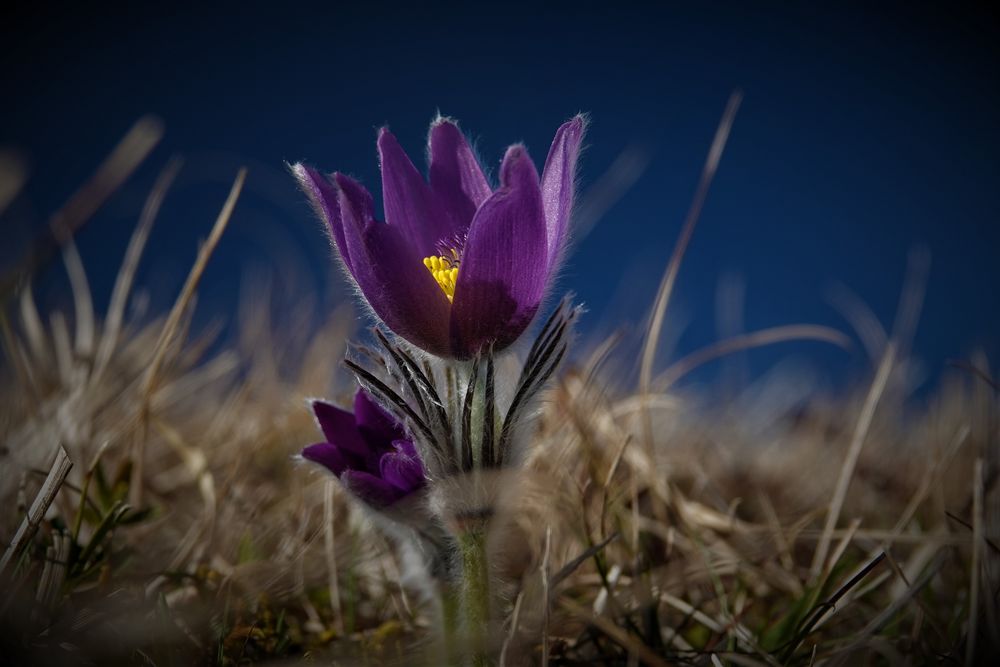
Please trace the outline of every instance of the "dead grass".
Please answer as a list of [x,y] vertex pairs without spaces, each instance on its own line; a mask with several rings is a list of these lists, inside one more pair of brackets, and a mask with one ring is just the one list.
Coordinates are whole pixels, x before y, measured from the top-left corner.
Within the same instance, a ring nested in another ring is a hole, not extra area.
[[[504,620],[496,645],[504,664],[724,664],[747,665],[980,663],[1000,650],[996,596],[1000,582],[1000,454],[995,376],[984,358],[948,373],[935,397],[921,406],[906,395],[906,339],[872,330],[871,318],[863,318],[874,362],[868,383],[838,397],[818,397],[766,413],[750,400],[704,408],[675,383],[691,362],[654,364],[650,346],[644,356],[642,390],[613,389],[637,351],[616,348],[613,338],[561,375],[546,396],[530,455],[490,546]],[[172,166],[155,188],[128,252],[109,314],[94,315],[83,265],[69,234],[55,238],[71,276],[75,312],[39,313],[32,300],[30,273],[43,267],[34,251],[3,303],[4,364],[0,381],[2,456],[0,531],[6,541],[26,525],[5,566],[0,663],[238,664],[252,661],[312,658],[340,664],[436,664],[434,615],[418,591],[406,584],[406,564],[374,524],[327,478],[296,464],[291,457],[315,437],[304,399],[316,395],[342,397],[351,391],[339,366],[351,328],[350,309],[335,310],[319,328],[270,324],[271,301],[258,295],[240,309],[241,341],[208,354],[213,331],[190,332],[193,281],[173,308],[130,321],[125,306],[145,237],[172,178]],[[61,447],[73,464],[63,482],[45,480]],[[99,199],[124,178],[105,176]],[[69,208],[86,212],[101,202],[86,200]],[[730,343],[738,347],[773,341],[765,337]],[[37,495],[53,501],[29,511]],[[805,331],[836,343],[830,331]],[[233,212],[234,193],[219,220]]]

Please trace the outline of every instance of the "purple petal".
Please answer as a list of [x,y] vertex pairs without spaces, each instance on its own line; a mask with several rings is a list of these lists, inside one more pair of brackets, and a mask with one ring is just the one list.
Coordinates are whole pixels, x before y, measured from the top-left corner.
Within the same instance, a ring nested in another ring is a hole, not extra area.
[[356,263],[359,270],[365,270],[366,250],[363,238],[364,232],[369,225],[375,222],[372,196],[362,184],[336,171],[331,177],[338,194],[338,208],[340,212],[341,230],[344,240],[344,247],[348,255],[355,257],[357,261],[349,261],[349,267],[357,280]]
[[328,442],[314,444],[302,449],[301,456],[305,459],[323,466],[339,477],[349,466],[348,460],[339,449],[338,447]]
[[315,169],[300,163],[293,166],[292,169],[302,188],[310,198],[314,208],[320,216],[328,225],[334,244],[346,266],[351,270],[351,264],[346,243],[337,190],[328,178]]
[[359,431],[371,447],[384,451],[390,448],[393,441],[403,436],[403,431],[400,425],[382,406],[377,403],[364,391],[359,389],[355,395],[354,404],[354,415]]
[[551,269],[557,260],[563,246],[573,204],[576,165],[585,128],[584,118],[578,115],[561,126],[557,131],[544,167],[541,179],[541,190],[545,213],[547,236],[547,265]]
[[366,472],[353,470],[347,470],[340,477],[341,481],[349,491],[372,506],[380,509],[390,505],[402,495],[394,486],[376,476]]
[[363,457],[367,456],[369,448],[357,428],[354,415],[331,404],[320,400],[311,401],[311,407],[317,422],[327,441],[341,450]]
[[454,233],[448,219],[421,173],[417,170],[395,138],[388,129],[384,128],[379,133],[378,141],[383,187],[383,199],[387,224],[398,229],[402,236],[418,255],[418,260],[431,255],[436,255],[439,242],[450,238]]
[[431,353],[440,355],[448,353],[448,323],[449,301],[412,247],[408,244],[398,228],[375,221],[373,217],[371,196],[359,183],[341,174],[335,174],[334,178],[339,190],[346,242],[352,261],[352,273],[362,293],[376,315],[393,331],[415,345]]
[[533,318],[544,292],[547,273],[545,220],[536,169],[522,146],[512,146],[508,150],[501,168],[501,187],[481,205],[472,223],[459,270],[451,318],[452,353],[461,358],[470,357],[491,341],[500,349],[516,340]]
[[411,458],[419,459],[419,455],[413,442],[407,439],[398,439],[393,441],[393,448],[401,454]]
[[397,441],[396,451],[385,454],[380,460],[380,477],[404,493],[409,493],[421,487],[425,480],[425,474],[419,458],[415,456],[410,456],[404,453],[402,443],[406,443],[412,449],[412,443],[405,441]]
[[446,118],[439,118],[432,124],[428,138],[430,161],[429,177],[431,188],[441,204],[441,208],[449,217],[453,235],[461,238],[465,235],[476,211],[492,192],[476,157],[461,131],[454,122]]

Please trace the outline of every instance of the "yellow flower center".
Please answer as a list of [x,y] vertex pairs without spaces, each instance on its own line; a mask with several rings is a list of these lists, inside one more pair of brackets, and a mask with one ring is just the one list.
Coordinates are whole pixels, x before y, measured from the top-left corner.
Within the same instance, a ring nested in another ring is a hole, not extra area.
[[423,262],[451,303],[453,300],[459,268],[458,252],[452,249],[450,255],[430,256],[423,259]]

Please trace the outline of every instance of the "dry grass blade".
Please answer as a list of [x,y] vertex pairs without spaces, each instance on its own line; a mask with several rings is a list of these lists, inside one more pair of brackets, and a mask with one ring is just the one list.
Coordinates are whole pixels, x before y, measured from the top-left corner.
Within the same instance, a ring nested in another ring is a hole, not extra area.
[[888,334],[868,305],[859,297],[845,286],[838,284],[830,289],[827,296],[828,301],[839,311],[850,324],[860,340],[869,357],[873,362],[880,357],[889,339]]
[[[880,578],[876,578],[864,587],[855,590],[855,586],[878,564],[885,558],[894,566],[894,562],[887,552],[883,550],[876,550],[868,556],[867,564],[855,570],[846,583],[841,586],[833,597],[821,606],[820,612],[813,620],[811,629],[817,629],[829,621],[837,610],[836,604],[844,595],[851,593],[844,602],[843,608],[854,599],[866,594],[884,582],[889,577],[888,572]],[[845,533],[830,559],[821,581],[823,588],[848,547],[857,535],[860,519],[855,519]]]
[[951,361],[948,365],[967,371],[984,382],[996,391],[1000,391],[1000,383],[993,379],[988,372],[971,363],[964,361]]
[[906,593],[872,619],[857,636],[852,644],[841,650],[828,664],[832,667],[837,667],[844,664],[855,664],[850,662],[853,653],[866,645],[869,638],[877,632],[920,592],[941,569],[947,558],[947,553],[944,549],[938,552],[933,562],[913,585],[909,587]]
[[8,151],[0,151],[0,214],[2,214],[19,193],[27,179],[27,169],[25,164],[15,153]]
[[[640,376],[640,392],[644,398],[649,396],[652,377],[652,371],[666,310],[679,269],[716,172],[736,114],[742,99],[742,92],[736,91],[730,97],[712,143],[689,211],[659,287],[652,311],[641,357]],[[648,453],[651,449],[651,423],[647,414],[646,445]]]
[[522,589],[517,595],[510,619],[510,627],[507,635],[502,645],[498,661],[499,667],[506,667],[506,660],[510,645],[516,636],[519,628],[520,616],[521,609],[524,597],[524,593]]
[[31,390],[33,387],[30,366],[23,357],[23,351],[19,344],[9,320],[5,309],[0,308],[0,336],[2,336],[3,349],[13,368],[19,385]]
[[43,568],[39,579],[39,583],[36,592],[36,601],[43,604],[48,596],[53,578],[53,565],[55,562],[55,548],[49,545],[46,550]]
[[96,332],[96,322],[93,306],[93,300],[83,263],[74,241],[70,237],[63,246],[63,257],[74,299],[75,328],[74,347],[76,354],[82,358],[89,358],[92,353]]
[[[934,465],[929,467],[920,485],[898,519],[892,531],[895,536],[901,534],[915,514],[927,496],[932,487],[940,481],[952,460],[962,445],[970,435],[970,427],[965,423],[958,432],[948,448]],[[894,539],[888,539],[883,544],[882,549],[888,548]]]
[[[859,539],[889,541],[901,544],[920,544],[927,543],[937,547],[944,546],[960,546],[969,544],[972,538],[951,534],[918,533],[913,535],[899,534],[892,530],[859,530],[856,534]],[[800,539],[820,541],[827,532],[820,529],[802,530],[798,536]],[[845,529],[836,529],[829,534],[831,539],[846,535],[849,531]],[[948,514],[949,518],[958,520],[956,516]]]
[[584,381],[585,386],[594,386],[597,373],[623,338],[623,333],[619,330],[606,338],[590,355],[582,367],[587,369]]
[[732,337],[700,349],[682,358],[671,365],[657,378],[655,383],[660,391],[665,391],[679,379],[696,368],[710,361],[742,350],[790,341],[813,341],[826,342],[847,349],[850,345],[850,339],[842,333],[830,328],[818,325],[799,324],[774,327]]
[[834,611],[838,602],[874,570],[887,557],[884,552],[869,562],[856,573],[827,600],[816,607],[810,615],[805,620],[799,632],[787,649],[783,657],[786,663],[797,648],[809,633]]
[[628,446],[632,441],[631,434],[623,438],[621,443],[617,450],[603,482],[602,489],[606,493],[619,467]]
[[839,519],[841,510],[859,457],[873,419],[876,408],[883,393],[895,360],[895,347],[890,343],[887,347],[858,419],[852,439],[839,476],[831,502],[822,536],[817,546],[810,571],[812,580],[815,581],[821,573],[828,554],[833,532]]
[[823,574],[824,580],[832,574],[834,568],[841,558],[854,538],[861,523],[861,519],[855,517],[851,522],[831,556]]
[[49,222],[57,239],[61,244],[70,239],[77,227],[92,216],[111,193],[117,189],[146,157],[159,141],[163,132],[162,124],[158,119],[147,116],[136,122],[108,157],[97,169],[92,177]]
[[104,323],[104,330],[96,354],[91,382],[98,382],[111,358],[119,337],[128,296],[147,240],[164,198],[180,170],[183,162],[178,158],[172,158],[160,173],[144,205],[137,225],[129,242],[122,265],[116,278]]
[[81,489],[80,495],[81,501],[79,505],[73,525],[73,529],[71,537],[74,543],[78,540],[83,521],[83,517],[87,499],[89,498],[89,493],[90,485],[100,463],[102,457],[110,445],[110,440],[105,440],[99,447],[86,471]]
[[913,338],[922,308],[930,265],[930,252],[925,248],[918,247],[911,250],[908,257],[906,274],[903,288],[901,292],[890,339],[896,342],[901,349],[899,357],[903,358]]
[[971,563],[970,565],[969,614],[966,636],[966,642],[965,665],[974,665],[976,653],[976,643],[978,627],[980,586],[980,572],[982,556],[983,530],[983,504],[984,496],[983,473],[984,466],[982,458],[977,458],[974,465],[973,482],[973,537]]
[[[247,170],[241,167],[237,175],[221,211],[207,239],[202,246],[183,287],[169,314],[155,348],[153,356],[145,375],[140,392],[140,421],[145,423],[151,396],[156,386],[159,372],[171,344],[211,256],[228,224],[245,181]],[[139,436],[134,440],[132,482],[130,488],[130,496],[133,506],[141,506],[143,487],[145,432],[145,426],[141,424]]]
[[171,448],[184,465],[191,479],[197,480],[199,491],[204,506],[203,521],[206,532],[210,532],[214,525],[217,515],[218,498],[216,493],[214,477],[208,466],[207,457],[198,447],[188,444],[180,433],[159,419],[154,419],[153,424],[159,434]]
[[21,319],[26,341],[36,364],[44,364],[48,356],[48,342],[41,319],[36,306],[30,285],[25,285],[19,295]]
[[4,572],[11,561],[21,549],[25,543],[30,538],[52,503],[73,465],[66,450],[60,445],[56,453],[56,457],[42,486],[35,498],[28,512],[15,533],[0,563],[0,575]]
[[566,598],[561,598],[560,603],[563,608],[573,615],[591,624],[624,649],[644,663],[652,667],[668,667],[669,663],[650,648],[635,639],[609,619],[603,616],[595,615],[585,608]]
[[57,602],[67,574],[67,565],[69,560],[71,540],[69,535],[64,531],[58,531],[54,538],[54,547],[48,547],[46,565],[47,572],[43,572],[37,591],[36,598],[46,610],[51,609]]
[[88,221],[112,193],[116,191],[145,159],[159,141],[163,132],[162,125],[158,119],[147,116],[136,122],[106,159],[101,163],[89,181],[74,194],[67,203],[49,219],[49,234],[39,238],[28,251],[13,271],[0,281],[0,301],[4,301],[25,276],[32,275],[41,266],[47,262],[57,248],[67,243],[81,226]]
[[155,352],[144,379],[142,393],[147,399],[155,388],[160,368],[164,361],[166,353],[199,283],[201,277],[213,252],[227,226],[245,181],[247,171],[243,167],[238,173],[222,209],[207,239],[201,248],[183,287],[171,310],[155,348]]
[[757,645],[752,634],[748,630],[732,620],[723,620],[717,621],[687,602],[663,591],[660,595],[660,599],[668,605],[682,612],[685,616],[701,624],[717,635],[730,635],[741,649],[754,651],[760,654],[764,659],[764,663],[778,667],[779,663],[770,655],[762,651]]
[[[773,503],[765,493],[759,492],[758,499],[765,517],[773,540],[778,549],[779,557],[784,568],[788,571],[792,571],[796,568],[789,543],[785,536],[785,532],[782,527]],[[795,585],[794,593],[801,596],[802,588],[798,578],[793,578]]]
[[637,182],[648,166],[651,156],[649,150],[639,145],[629,145],[618,155],[610,166],[594,183],[586,192],[574,211],[574,236],[577,243],[589,234],[606,212]]
[[324,482],[324,550],[328,574],[328,584],[331,606],[335,619],[334,623],[338,633],[343,634],[344,630],[339,585],[336,552],[334,497],[336,484],[332,479]]
[[554,575],[549,583],[550,590],[549,593],[551,595],[559,585],[563,581],[569,577],[582,563],[591,558],[605,548],[606,546],[619,537],[620,533],[615,532],[600,542],[588,548],[568,563]]
[[769,663],[753,659],[744,654],[728,652],[720,652],[712,656],[719,656],[730,663],[747,667],[761,667],[767,665]]
[[543,592],[542,627],[541,626],[542,644],[542,663],[543,667],[547,667],[549,663],[549,625],[551,600],[551,593],[549,573],[549,564],[551,549],[552,531],[550,526],[546,526],[544,549],[540,570]]

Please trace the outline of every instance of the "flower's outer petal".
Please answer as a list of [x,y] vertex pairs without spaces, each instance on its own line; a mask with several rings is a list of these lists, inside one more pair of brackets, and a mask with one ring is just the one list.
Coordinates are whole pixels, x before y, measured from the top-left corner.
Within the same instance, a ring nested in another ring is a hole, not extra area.
[[462,358],[470,357],[492,341],[499,350],[516,340],[528,325],[536,312],[545,289],[546,272],[546,237],[544,213],[536,169],[522,145],[508,148],[501,169],[501,187],[483,203],[472,222],[459,270],[451,317],[452,355]]
[[328,225],[334,244],[347,268],[353,273],[344,234],[343,221],[341,215],[337,189],[329,179],[317,170],[299,162],[292,167],[293,172],[299,182],[300,186],[310,198],[314,208],[320,216]]
[[341,450],[363,457],[367,456],[369,448],[359,432],[354,415],[327,402],[320,400],[312,400],[311,407],[317,422],[327,441]]
[[358,429],[364,439],[368,442],[370,447],[382,451],[388,451],[393,441],[403,436],[403,430],[397,422],[382,406],[377,403],[364,391],[359,389],[355,395],[354,404],[354,415]]
[[419,455],[413,441],[406,439],[397,439],[392,443],[395,450],[401,454],[411,458],[418,459],[419,461]]
[[473,151],[456,123],[450,119],[441,117],[434,121],[429,132],[428,145],[430,161],[429,173],[430,185],[450,223],[452,236],[459,240],[463,239],[477,209],[490,195],[492,191]]
[[317,463],[325,467],[338,477],[349,467],[348,457],[345,457],[343,453],[337,446],[327,442],[323,442],[308,446],[302,450],[301,455],[304,459]]
[[436,254],[438,243],[451,237],[453,233],[448,219],[421,173],[417,170],[396,139],[385,127],[379,133],[378,142],[383,188],[383,196],[386,222],[399,230],[402,236],[418,255],[418,259]]
[[380,477],[404,493],[410,493],[421,487],[425,480],[425,474],[419,458],[407,454],[405,445],[409,445],[409,449],[414,449],[411,442],[402,440],[394,443],[395,450],[382,456],[380,463]]
[[376,315],[394,332],[420,348],[437,355],[447,354],[449,303],[445,295],[412,247],[407,242],[397,227],[377,222],[373,219],[371,196],[359,183],[341,174],[334,174],[334,180],[340,192],[340,207],[344,223],[345,241],[351,257],[354,277],[362,293]]
[[[361,272],[366,271],[369,258],[367,249],[364,243],[364,234],[366,229],[375,222],[372,196],[362,184],[347,175],[336,172],[331,177],[338,194],[338,207],[341,217],[345,248],[353,258],[351,263],[352,267],[356,264]],[[352,273],[357,280],[357,273],[352,269]]]
[[339,477],[347,489],[373,507],[380,509],[392,504],[402,495],[399,490],[384,480],[372,474],[366,472],[353,470],[347,470]]
[[564,244],[572,209],[574,193],[576,165],[585,129],[584,117],[578,115],[561,126],[556,133],[541,176],[541,190],[545,213],[547,236],[547,266],[550,271],[557,261]]

